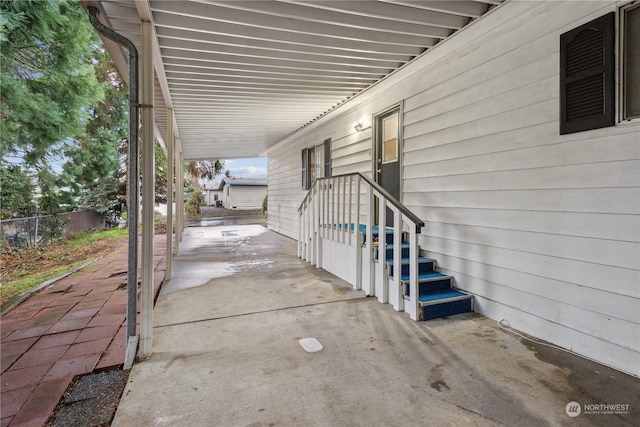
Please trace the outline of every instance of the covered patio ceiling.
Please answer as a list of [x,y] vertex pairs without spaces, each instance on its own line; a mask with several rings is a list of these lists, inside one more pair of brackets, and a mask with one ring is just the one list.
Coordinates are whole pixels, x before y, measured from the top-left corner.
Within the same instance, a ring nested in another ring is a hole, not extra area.
[[[175,134],[180,139],[185,160],[255,157],[285,137],[318,120],[348,100],[418,57],[504,1],[503,0],[447,1],[410,0],[361,1],[333,1],[321,0],[299,1],[229,1],[81,0],[82,5],[99,7],[101,22],[141,46],[141,19],[153,22],[156,36],[154,46],[156,135],[165,141],[167,137],[167,108],[173,108]],[[111,41],[104,41],[125,79],[127,75],[127,53]]]

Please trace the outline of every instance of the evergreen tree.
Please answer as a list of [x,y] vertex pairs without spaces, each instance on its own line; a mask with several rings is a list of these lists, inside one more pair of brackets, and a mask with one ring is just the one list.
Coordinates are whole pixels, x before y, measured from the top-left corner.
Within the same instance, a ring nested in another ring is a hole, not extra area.
[[19,217],[27,217],[35,214],[35,204],[33,200],[34,192],[34,186],[31,178],[25,170],[18,165],[0,165],[0,212],[2,219],[16,215]]
[[[120,79],[115,65],[105,50],[98,50],[94,62],[95,75],[104,87],[104,99],[90,108],[84,134],[74,140],[63,149],[66,159],[61,176],[61,184],[66,188],[71,200],[75,200],[81,192],[86,193],[95,188],[99,193],[103,193],[105,188],[102,182],[110,177],[114,176],[125,159],[124,154],[118,151],[119,146],[126,147],[126,141],[128,129],[128,91],[126,86]],[[84,202],[92,198],[85,195]],[[101,210],[102,206],[89,206]]]
[[89,113],[89,106],[103,98],[103,89],[96,79],[92,62],[97,39],[81,6],[74,0],[0,0],[0,116],[2,123],[0,130],[0,150],[3,166],[7,167],[10,157],[19,158],[25,167],[36,171],[43,198],[41,206],[57,211],[57,183],[50,163],[60,154],[66,142],[83,134]]

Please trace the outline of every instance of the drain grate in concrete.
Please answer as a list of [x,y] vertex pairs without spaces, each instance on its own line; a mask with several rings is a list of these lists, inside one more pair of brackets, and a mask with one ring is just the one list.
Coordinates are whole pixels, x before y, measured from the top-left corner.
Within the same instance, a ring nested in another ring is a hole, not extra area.
[[317,339],[313,338],[304,338],[299,340],[299,342],[302,347],[306,352],[313,353],[323,350],[323,346]]

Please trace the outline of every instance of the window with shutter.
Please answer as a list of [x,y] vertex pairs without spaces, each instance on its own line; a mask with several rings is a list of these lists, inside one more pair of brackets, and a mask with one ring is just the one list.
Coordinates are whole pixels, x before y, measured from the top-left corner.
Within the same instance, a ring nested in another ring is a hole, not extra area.
[[302,150],[302,188],[305,190],[309,190],[316,179],[331,176],[331,139],[327,139],[321,144],[317,146],[308,148]]
[[309,189],[308,170],[309,156],[308,149],[303,149],[301,153],[302,161],[302,167],[301,165],[302,173],[302,188],[303,190],[307,190]]
[[329,177],[332,175],[331,166],[331,139],[326,139],[323,144],[324,146],[324,177]]
[[615,65],[615,21],[613,12],[561,35],[560,40],[560,134],[565,134],[611,126],[615,125],[615,87],[614,83]]

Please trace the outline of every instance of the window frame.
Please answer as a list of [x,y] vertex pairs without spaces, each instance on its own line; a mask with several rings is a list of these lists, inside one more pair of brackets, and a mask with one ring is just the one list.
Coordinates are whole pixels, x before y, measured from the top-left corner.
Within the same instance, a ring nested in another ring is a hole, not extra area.
[[634,0],[617,8],[616,33],[616,49],[617,59],[616,63],[617,69],[616,76],[618,84],[616,93],[617,97],[616,108],[617,106],[617,123],[626,123],[640,120],[640,116],[634,117],[627,117],[626,110],[626,95],[625,93],[627,81],[625,74],[625,58],[626,42],[625,38],[626,28],[626,14],[629,9],[640,8],[640,1]]
[[[323,140],[323,143],[310,147],[302,149],[301,154],[301,176],[301,186],[303,190],[307,191],[310,189],[317,178],[330,177],[332,172],[331,159],[331,138]],[[317,149],[324,156],[317,170],[321,173],[313,180],[313,173],[315,169],[312,166],[312,157]]]

